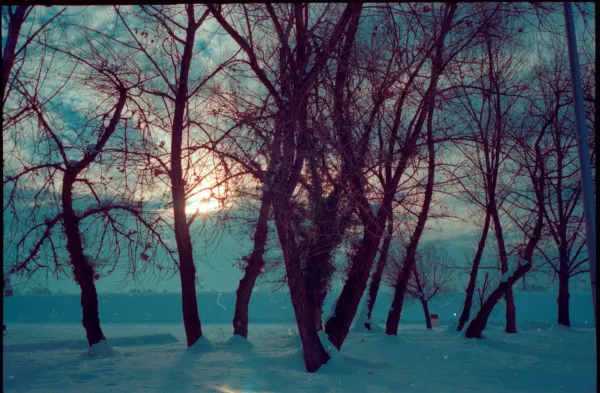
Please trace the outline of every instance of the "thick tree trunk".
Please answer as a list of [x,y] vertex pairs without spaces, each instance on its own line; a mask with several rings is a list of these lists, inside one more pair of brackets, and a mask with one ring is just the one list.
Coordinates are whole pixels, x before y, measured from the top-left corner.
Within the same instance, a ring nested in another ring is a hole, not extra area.
[[490,211],[488,207],[486,210],[484,224],[481,236],[479,241],[478,246],[473,262],[470,274],[469,281],[466,291],[466,295],[463,309],[458,322],[457,331],[461,331],[468,320],[469,319],[473,301],[473,297],[476,285],[478,272],[483,252],[484,251],[490,224]]
[[569,276],[568,271],[564,272],[559,272],[559,289],[557,302],[558,304],[558,324],[565,326],[570,327],[569,302],[570,298],[569,287]]
[[282,249],[286,268],[286,272],[290,294],[298,328],[303,347],[303,355],[306,368],[308,372],[315,372],[324,364],[329,360],[329,356],[323,347],[318,336],[314,317],[311,313],[308,303],[304,276],[294,234],[289,216],[290,210],[286,198],[279,198],[275,197],[273,205],[275,214],[275,221],[278,235]]
[[265,247],[268,235],[268,221],[271,204],[271,192],[265,191],[261,199],[261,205],[257,224],[254,236],[254,244],[252,253],[246,265],[244,275],[240,281],[236,293],[236,302],[233,321],[234,335],[239,335],[247,339],[248,331],[248,312],[249,304],[254,285],[265,264],[264,259]]
[[[490,201],[491,214],[494,225],[494,230],[499,251],[499,256],[501,264],[501,270],[504,275],[508,270],[508,258],[498,210],[494,200]],[[509,286],[504,293],[506,304],[506,320],[505,331],[508,333],[517,333],[516,322],[516,309],[515,307],[512,286]]]
[[322,199],[318,207],[315,222],[317,229],[316,239],[310,243],[309,248],[304,266],[304,271],[308,305],[312,312],[317,330],[323,330],[322,321],[323,305],[328,291],[331,280],[335,271],[335,267],[332,256],[334,250],[340,242],[344,229],[340,226],[338,214],[338,207],[340,194],[340,188],[338,184],[327,198]]
[[77,173],[72,169],[68,169],[64,176],[62,194],[63,220],[63,224],[67,241],[67,249],[73,270],[75,280],[81,290],[82,323],[85,330],[88,343],[90,347],[106,339],[103,333],[100,325],[97,293],[94,281],[94,269],[92,262],[85,257],[83,248],[81,235],[79,231],[79,219],[76,215],[73,209],[72,189]]
[[516,282],[528,271],[531,269],[532,263],[528,262],[525,264],[520,266],[507,281],[502,281],[494,291],[490,295],[483,304],[477,315],[468,326],[465,335],[468,338],[481,338],[481,335],[487,324],[487,322],[492,311],[497,302],[505,295],[507,290]]
[[2,76],[1,87],[2,101],[4,104],[4,101],[10,73],[14,64],[16,53],[16,47],[22,25],[25,19],[25,14],[29,6],[25,5],[16,6],[16,9],[10,18],[8,28],[7,36],[2,57]]
[[421,300],[421,302],[423,309],[425,317],[426,324],[426,328],[428,329],[432,329],[432,326],[431,319],[428,307],[428,302],[424,300]]
[[376,265],[375,270],[372,275],[368,290],[367,307],[367,320],[365,323],[365,327],[369,330],[371,330],[371,316],[378,294],[384,270],[387,263],[392,237],[393,227],[393,221],[390,219],[388,223],[387,232],[387,236],[385,236],[380,252],[379,259]]

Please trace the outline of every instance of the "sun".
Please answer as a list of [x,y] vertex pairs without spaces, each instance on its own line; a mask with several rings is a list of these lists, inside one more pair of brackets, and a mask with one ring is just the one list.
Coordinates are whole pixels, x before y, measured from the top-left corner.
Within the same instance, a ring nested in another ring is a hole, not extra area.
[[208,195],[203,195],[203,193],[200,193],[189,198],[186,203],[186,214],[192,214],[198,211],[201,213],[205,213],[217,210],[219,209],[219,202],[215,198],[211,198],[209,192]]

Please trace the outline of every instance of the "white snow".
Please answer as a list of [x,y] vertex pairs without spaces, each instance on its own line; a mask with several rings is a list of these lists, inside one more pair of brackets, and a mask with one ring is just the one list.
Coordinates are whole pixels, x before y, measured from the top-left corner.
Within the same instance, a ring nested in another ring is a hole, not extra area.
[[[101,294],[99,298],[103,333],[109,340],[88,349],[81,318],[78,295],[17,295],[5,298],[4,321],[7,325],[3,345],[3,391],[10,393],[88,392],[92,393],[169,392],[245,393],[290,392],[382,393],[403,392],[425,393],[430,392],[459,393],[470,391],[484,391],[488,393],[563,392],[594,393],[596,376],[596,340],[592,324],[585,325],[593,316],[589,294],[572,293],[572,321],[577,328],[555,327],[556,311],[555,293],[515,293],[519,333],[509,335],[504,332],[502,301],[498,305],[498,313],[493,313],[482,340],[464,338],[448,324],[456,322],[455,312],[460,311],[464,295],[440,295],[440,301],[431,305],[431,311],[440,315],[441,326],[432,330],[425,329],[419,305],[405,304],[407,321],[401,320],[398,337],[383,334],[382,327],[392,296],[382,292],[378,297],[373,316],[374,330],[368,334],[350,331],[340,353],[322,332],[318,336],[332,359],[314,374],[306,373],[301,360],[301,344],[294,321],[283,315],[276,296],[289,300],[289,295],[276,293],[269,296],[253,297],[250,306],[250,321],[261,316],[263,323],[249,323],[249,342],[240,337],[232,337],[233,294],[223,293],[219,300],[228,310],[223,310],[217,303],[218,293],[198,293],[203,337],[188,350],[179,308],[180,295],[130,295]],[[111,350],[122,354],[113,357]]]
[[205,335],[204,335],[199,338],[197,342],[187,349],[188,352],[196,354],[197,353],[204,353],[208,352],[213,351],[216,347],[212,342],[207,339]]
[[[60,391],[65,393],[148,392],[266,393],[271,392],[360,392],[373,393],[412,392],[419,393],[434,392],[457,393],[473,391],[520,393],[531,392],[594,392],[596,373],[595,338],[593,329],[553,329],[538,331],[522,331],[515,335],[508,335],[499,327],[488,327],[485,340],[456,339],[437,330],[429,331],[422,325],[401,325],[398,337],[391,337],[380,334],[349,334],[340,354],[322,333],[320,337],[332,359],[315,374],[306,374],[299,356],[300,347],[291,342],[287,332],[288,325],[250,324],[248,331],[255,348],[248,351],[239,351],[236,343],[243,339],[230,338],[233,329],[228,325],[203,325],[204,339],[199,343],[201,347],[213,342],[196,355],[186,350],[184,329],[181,324],[107,324],[102,327],[107,337],[130,336],[131,340],[120,340],[122,357],[92,358],[82,355],[82,350],[44,348],[52,340],[68,340],[85,334],[79,324],[13,324],[9,325],[4,337],[3,392],[51,393]],[[165,337],[175,335],[179,342],[152,342],[135,344],[134,337],[149,334]],[[18,343],[29,343],[30,349],[13,348]]]
[[102,358],[113,357],[117,357],[121,355],[108,344],[107,340],[102,340],[98,343],[88,348],[88,355],[95,357]]

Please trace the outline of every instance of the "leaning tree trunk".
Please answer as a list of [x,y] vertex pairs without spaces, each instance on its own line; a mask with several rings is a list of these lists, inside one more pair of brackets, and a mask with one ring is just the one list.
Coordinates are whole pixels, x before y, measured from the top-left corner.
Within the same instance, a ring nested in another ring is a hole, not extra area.
[[473,297],[476,285],[478,271],[485,246],[490,224],[490,212],[489,208],[486,208],[486,212],[482,234],[478,246],[473,262],[468,285],[466,289],[466,295],[463,309],[458,322],[457,331],[461,331],[468,320],[469,319],[473,301]]
[[482,306],[475,319],[473,319],[467,328],[465,335],[468,338],[481,338],[481,335],[487,324],[487,322],[492,311],[497,302],[501,299],[512,286],[516,282],[524,276],[526,272],[530,270],[532,265],[529,261],[525,264],[520,266],[506,281],[502,281],[498,286],[485,301]]
[[85,330],[88,343],[90,347],[106,339],[102,331],[100,324],[97,292],[94,281],[94,267],[84,254],[81,235],[79,229],[79,219],[76,215],[73,209],[73,198],[72,191],[77,172],[71,168],[67,168],[64,176],[62,194],[63,222],[65,233],[67,240],[67,250],[69,254],[75,280],[81,290],[82,323]]
[[384,239],[380,252],[379,259],[375,267],[375,270],[372,275],[368,290],[367,307],[367,321],[364,322],[365,328],[372,330],[371,319],[372,313],[378,294],[384,270],[387,263],[392,237],[393,227],[393,222],[391,218],[388,223],[387,234]]
[[265,248],[268,235],[268,221],[271,202],[271,191],[265,191],[261,199],[261,205],[257,224],[254,236],[254,244],[252,253],[245,268],[244,275],[240,281],[236,293],[236,302],[233,321],[234,335],[238,335],[247,338],[248,332],[248,323],[249,319],[248,314],[249,304],[252,292],[257,279],[265,265],[264,258]]
[[428,307],[428,303],[427,301],[422,299],[421,302],[423,308],[426,324],[426,328],[428,329],[432,329],[432,326],[431,319]]
[[558,304],[558,324],[565,326],[570,327],[569,302],[570,298],[569,287],[569,274],[568,269],[561,269],[559,273],[559,289],[557,302]]
[[366,288],[369,275],[382,233],[382,227],[385,222],[381,219],[379,223],[375,221],[372,225],[365,228],[360,246],[352,258],[350,271],[348,273],[347,279],[337,300],[334,313],[328,320],[325,325],[325,331],[328,335],[329,339],[339,351],[349,331],[362,296]]

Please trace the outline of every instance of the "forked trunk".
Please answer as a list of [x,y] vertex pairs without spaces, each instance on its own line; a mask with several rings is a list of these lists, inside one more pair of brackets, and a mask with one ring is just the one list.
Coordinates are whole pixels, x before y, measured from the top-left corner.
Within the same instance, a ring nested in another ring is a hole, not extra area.
[[461,331],[464,327],[465,324],[469,319],[473,301],[473,297],[476,285],[478,271],[488,235],[490,223],[490,214],[489,209],[486,208],[486,212],[483,229],[476,253],[473,262],[470,274],[469,281],[466,291],[466,295],[463,308],[458,322],[457,331]]
[[248,324],[249,320],[248,313],[250,299],[255,283],[265,264],[264,259],[265,247],[268,235],[268,219],[271,203],[271,192],[265,192],[262,197],[260,210],[257,224],[254,236],[254,244],[252,253],[246,265],[244,275],[240,281],[236,293],[236,302],[233,321],[234,335],[238,335],[247,338],[248,334]]
[[421,300],[421,303],[423,308],[426,324],[426,328],[428,329],[432,329],[432,326],[431,319],[428,307],[428,302],[424,300]]
[[485,301],[477,315],[468,326],[465,335],[468,338],[481,338],[481,335],[487,324],[487,322],[492,311],[497,302],[505,295],[507,290],[512,287],[513,284],[523,277],[526,272],[531,269],[531,263],[529,262],[520,266],[507,281],[502,281],[498,286]]

